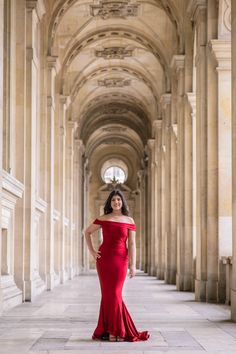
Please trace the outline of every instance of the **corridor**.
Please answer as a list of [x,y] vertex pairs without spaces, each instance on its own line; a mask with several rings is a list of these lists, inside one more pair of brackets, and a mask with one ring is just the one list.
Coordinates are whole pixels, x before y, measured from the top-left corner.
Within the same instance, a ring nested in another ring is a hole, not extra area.
[[0,320],[0,354],[24,354],[28,353],[53,354],[95,354],[133,354],[162,353],[213,353],[220,352],[229,354],[236,352],[236,325],[230,321],[230,307],[223,305],[195,302],[193,293],[177,291],[175,285],[169,285],[152,277],[139,272],[135,279],[127,278],[123,293],[124,300],[139,330],[150,330],[151,337],[147,342],[131,343],[114,343],[95,341],[91,339],[92,332],[95,328],[99,309],[100,293],[98,279],[95,271],[90,271],[88,275],[82,275],[55,288],[49,292],[45,292],[32,303],[24,303],[4,313]]

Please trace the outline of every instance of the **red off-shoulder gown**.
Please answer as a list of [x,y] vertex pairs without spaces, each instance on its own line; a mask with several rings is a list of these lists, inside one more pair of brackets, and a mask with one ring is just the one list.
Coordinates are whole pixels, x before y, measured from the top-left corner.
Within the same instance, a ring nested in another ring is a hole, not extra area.
[[128,250],[126,246],[126,242],[128,235],[128,230],[136,230],[135,224],[112,221],[95,219],[94,224],[101,225],[103,233],[103,242],[98,249],[101,251],[101,258],[97,258],[96,264],[101,290],[101,299],[99,316],[97,326],[92,336],[93,339],[108,339],[109,335],[118,336],[122,338],[126,341],[140,341],[147,340],[150,336],[148,331],[138,332],[122,298],[122,290],[125,279],[127,275],[128,263]]

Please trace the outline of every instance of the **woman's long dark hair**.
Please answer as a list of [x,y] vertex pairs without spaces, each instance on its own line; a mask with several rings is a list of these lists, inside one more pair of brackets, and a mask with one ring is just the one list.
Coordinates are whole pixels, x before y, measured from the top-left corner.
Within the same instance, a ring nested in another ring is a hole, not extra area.
[[121,210],[123,215],[129,215],[128,207],[124,196],[122,192],[120,190],[116,189],[111,192],[106,201],[104,208],[104,214],[107,214],[112,213],[113,210],[111,206],[111,201],[113,197],[114,196],[118,195],[121,198],[122,202],[122,206]]

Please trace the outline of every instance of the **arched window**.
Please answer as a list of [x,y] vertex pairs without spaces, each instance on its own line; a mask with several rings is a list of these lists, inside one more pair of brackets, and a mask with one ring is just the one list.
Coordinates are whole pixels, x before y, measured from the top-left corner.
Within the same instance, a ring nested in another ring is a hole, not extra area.
[[123,169],[117,166],[111,166],[105,170],[103,177],[103,179],[105,183],[109,183],[113,182],[124,183],[126,179],[126,177],[125,173]]

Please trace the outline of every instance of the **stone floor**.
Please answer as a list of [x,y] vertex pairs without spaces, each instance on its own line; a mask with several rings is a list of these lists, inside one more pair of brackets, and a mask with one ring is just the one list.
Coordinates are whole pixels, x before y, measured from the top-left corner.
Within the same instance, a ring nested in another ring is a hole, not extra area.
[[100,298],[100,289],[96,273],[92,272],[57,287],[52,291],[43,293],[34,303],[25,303],[5,313],[0,319],[0,354],[23,354],[27,353],[38,354],[124,354],[183,353],[200,354],[204,352],[211,353],[236,353],[236,324],[230,322],[230,310],[228,306],[202,303],[195,303],[194,294],[176,291],[175,286],[165,284],[140,272],[134,279],[127,278],[123,292],[123,298],[139,331],[148,329],[152,337],[146,342],[121,343],[117,342],[113,343],[96,341],[91,340],[91,336],[97,322]]

